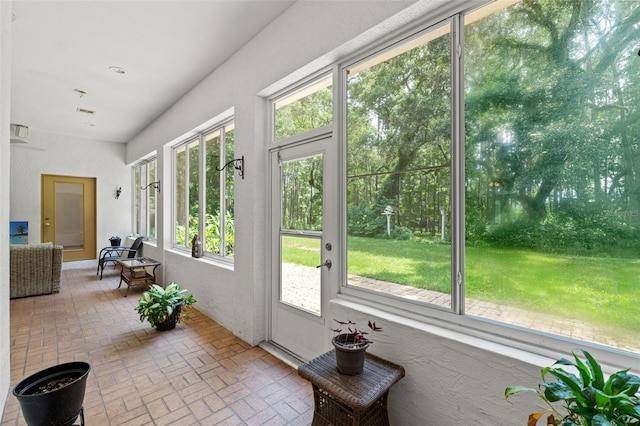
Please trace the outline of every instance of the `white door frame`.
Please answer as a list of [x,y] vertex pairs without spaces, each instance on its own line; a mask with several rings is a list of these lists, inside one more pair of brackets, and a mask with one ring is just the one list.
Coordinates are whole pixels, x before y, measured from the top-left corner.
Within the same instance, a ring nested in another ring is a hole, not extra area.
[[[337,216],[339,209],[337,184],[338,180],[335,142],[332,126],[327,126],[286,140],[269,150],[267,195],[269,208],[268,222],[266,268],[267,285],[266,300],[267,308],[266,335],[269,342],[302,360],[307,361],[325,352],[330,349],[331,319],[325,318],[329,300],[337,294],[340,257]],[[321,267],[321,311],[320,315],[297,309],[280,301],[280,288],[281,272],[280,245],[281,227],[280,162],[323,154],[323,229],[320,233],[321,263],[331,260],[332,268]]]

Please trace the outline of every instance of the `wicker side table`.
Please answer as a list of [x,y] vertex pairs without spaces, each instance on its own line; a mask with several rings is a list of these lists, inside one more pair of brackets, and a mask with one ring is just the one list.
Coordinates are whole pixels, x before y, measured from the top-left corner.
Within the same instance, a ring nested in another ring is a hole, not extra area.
[[363,373],[354,376],[342,375],[337,370],[335,356],[335,349],[312,360],[298,368],[298,375],[312,383],[315,405],[312,426],[327,425],[343,426],[352,425],[389,425],[387,406],[388,389],[405,375],[404,368],[371,354],[367,353]]

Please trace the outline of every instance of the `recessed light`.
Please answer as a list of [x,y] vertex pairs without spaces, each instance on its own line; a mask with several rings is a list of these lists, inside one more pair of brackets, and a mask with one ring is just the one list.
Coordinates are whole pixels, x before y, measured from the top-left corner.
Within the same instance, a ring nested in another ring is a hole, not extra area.
[[117,66],[110,66],[109,69],[110,70],[118,74],[123,75],[127,72],[122,68]]

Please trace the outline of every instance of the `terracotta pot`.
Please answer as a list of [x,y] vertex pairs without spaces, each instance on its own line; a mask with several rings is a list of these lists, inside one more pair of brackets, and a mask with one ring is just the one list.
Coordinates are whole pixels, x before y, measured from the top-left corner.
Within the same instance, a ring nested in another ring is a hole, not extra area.
[[370,344],[369,342],[355,345],[349,342],[354,342],[353,334],[341,334],[336,336],[332,339],[332,343],[335,348],[336,362],[338,370],[341,374],[350,375],[355,375],[360,374],[363,370],[366,355],[366,351]]

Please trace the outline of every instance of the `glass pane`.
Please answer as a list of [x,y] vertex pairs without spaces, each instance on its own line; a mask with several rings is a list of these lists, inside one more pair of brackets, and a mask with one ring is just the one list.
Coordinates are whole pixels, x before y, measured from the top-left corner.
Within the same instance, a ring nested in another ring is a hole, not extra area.
[[65,183],[55,182],[56,218],[55,231],[56,229],[55,243],[63,245],[65,250],[79,250],[84,249],[84,208],[83,204],[84,194],[84,186],[79,183]]
[[141,233],[141,225],[142,215],[141,206],[142,185],[142,170],[143,166],[139,165],[134,168],[134,227],[133,231],[136,233]]
[[290,236],[281,236],[281,257],[282,261],[281,270],[281,282],[280,301],[306,311],[319,315],[321,311],[321,268],[316,268],[321,262],[321,240],[317,238],[309,238]]
[[199,189],[200,185],[199,178],[199,172],[200,168],[199,161],[199,141],[195,141],[187,145],[189,170],[188,182],[189,216],[189,231],[187,237],[187,245],[191,247],[191,242],[194,236],[199,234]]
[[220,155],[221,143],[220,129],[210,133],[205,136],[206,158],[207,167],[206,174],[206,199],[205,203],[206,207],[206,236],[204,241],[205,247],[205,251],[211,253],[220,253],[221,230],[220,207],[220,172],[215,169],[221,167]]
[[451,308],[450,188],[451,140],[451,51],[450,26],[444,26],[348,70],[347,95],[347,177],[348,285],[357,286],[403,298]]
[[561,2],[531,0],[498,10],[484,9],[468,17],[465,29],[466,223],[466,305],[468,313],[516,325],[636,352],[640,351],[640,317],[637,312],[640,241],[640,174],[636,173],[640,151],[636,136],[640,133],[640,71],[637,54],[640,38],[637,30],[640,2],[624,0]]
[[[235,240],[234,201],[234,184],[237,174],[234,169],[230,169],[225,175],[225,202],[226,210],[224,218],[225,252],[225,256],[233,257]],[[234,159],[235,126],[232,124],[225,126],[225,154],[226,158],[225,163]]]
[[323,159],[322,154],[295,161],[286,162],[281,165],[282,175],[282,223],[283,229],[296,230],[318,231],[322,230],[322,177]]
[[186,147],[182,146],[175,151],[175,165],[176,169],[175,174],[176,178],[175,189],[175,213],[176,217],[175,230],[175,241],[178,246],[186,246],[186,229],[188,214],[186,199]]
[[333,115],[332,98],[332,78],[328,77],[320,81],[314,83],[295,93],[275,102],[275,139],[279,140],[327,125],[331,123]]
[[[149,238],[156,239],[156,200],[157,192],[152,186],[147,190],[148,194],[148,205],[147,223],[148,231],[147,235]],[[148,171],[148,181],[149,183],[157,181],[156,170],[156,160],[147,163]]]

